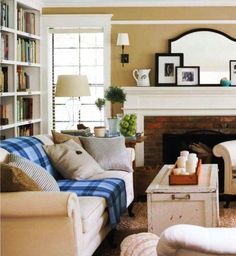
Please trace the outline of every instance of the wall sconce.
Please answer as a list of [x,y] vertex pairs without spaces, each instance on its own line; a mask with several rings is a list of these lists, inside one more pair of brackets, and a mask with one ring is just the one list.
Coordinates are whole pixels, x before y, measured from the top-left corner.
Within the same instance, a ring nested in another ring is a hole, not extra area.
[[124,54],[124,45],[129,46],[129,37],[128,33],[118,33],[117,42],[117,46],[122,46],[121,62],[123,67],[124,67],[124,63],[129,63],[129,54]]

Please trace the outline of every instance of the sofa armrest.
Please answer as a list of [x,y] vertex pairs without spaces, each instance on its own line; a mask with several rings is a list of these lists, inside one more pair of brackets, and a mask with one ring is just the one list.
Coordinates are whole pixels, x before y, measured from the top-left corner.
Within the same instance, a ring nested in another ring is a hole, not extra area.
[[47,216],[59,216],[72,217],[72,212],[75,211],[79,214],[78,207],[79,202],[76,195],[72,193],[62,192],[14,192],[10,193],[1,193],[1,217],[35,217],[42,216],[40,217]]
[[1,207],[2,241],[3,255],[13,256],[18,254],[17,252],[21,251],[21,255],[31,256],[33,251],[35,256],[46,255],[55,256],[59,255],[78,256],[83,250],[83,245],[82,228],[78,198],[75,193],[57,192],[13,192],[11,193],[1,193]]
[[158,256],[186,255],[209,255],[226,255],[230,254],[235,255],[236,253],[236,243],[235,245],[236,228],[209,228],[192,225],[187,225],[182,224],[178,225],[175,225],[168,228],[161,234],[160,239],[157,246],[157,252]]
[[231,140],[233,141],[228,141],[220,143],[214,146],[213,151],[214,155],[218,157],[222,157],[224,161],[224,176],[225,174],[224,183],[224,193],[227,194],[231,194],[232,192],[232,183],[231,185],[232,177],[232,170],[235,169],[236,163],[236,140]]

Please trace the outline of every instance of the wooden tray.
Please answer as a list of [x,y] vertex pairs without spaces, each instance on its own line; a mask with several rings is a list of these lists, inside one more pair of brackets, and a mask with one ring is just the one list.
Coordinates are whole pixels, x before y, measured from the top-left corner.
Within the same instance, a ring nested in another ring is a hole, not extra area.
[[176,163],[175,165],[171,172],[169,176],[169,185],[197,185],[198,183],[201,170],[201,159],[199,159],[197,164],[196,171],[194,174],[188,175],[174,175],[173,173],[173,169],[176,168]]

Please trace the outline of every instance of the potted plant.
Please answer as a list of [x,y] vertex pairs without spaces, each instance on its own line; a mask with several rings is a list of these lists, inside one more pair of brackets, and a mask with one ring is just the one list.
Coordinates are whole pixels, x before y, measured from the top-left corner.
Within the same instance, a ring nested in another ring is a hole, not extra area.
[[[106,130],[105,126],[95,126],[94,129],[94,133],[96,137],[104,137],[105,135]],[[105,99],[103,98],[98,98],[95,102],[95,104],[99,110],[100,112],[100,118],[102,122],[101,113],[103,106],[104,108],[105,103]]]
[[126,99],[126,95],[121,87],[114,87],[110,86],[109,88],[105,90],[105,96],[104,96],[106,100],[111,102],[111,118],[108,118],[109,131],[109,135],[114,136],[115,136],[118,134],[119,126],[119,120],[115,117],[114,116],[114,104],[117,103],[124,103],[124,102]]
[[104,96],[106,100],[111,102],[111,115],[113,119],[114,117],[114,104],[117,103],[121,103],[123,104],[126,100],[126,95],[123,90],[122,88],[116,86],[114,87],[110,86],[109,88],[105,90],[105,96]]

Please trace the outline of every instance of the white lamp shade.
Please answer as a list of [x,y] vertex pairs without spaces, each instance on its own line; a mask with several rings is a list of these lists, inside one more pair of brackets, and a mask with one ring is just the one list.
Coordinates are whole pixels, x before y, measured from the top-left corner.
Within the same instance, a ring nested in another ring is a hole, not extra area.
[[128,33],[118,33],[117,41],[117,45],[120,46],[125,45],[129,45],[129,37]]
[[75,97],[86,96],[90,96],[90,90],[88,82],[87,76],[83,75],[59,75],[58,77],[55,95],[57,97]]

